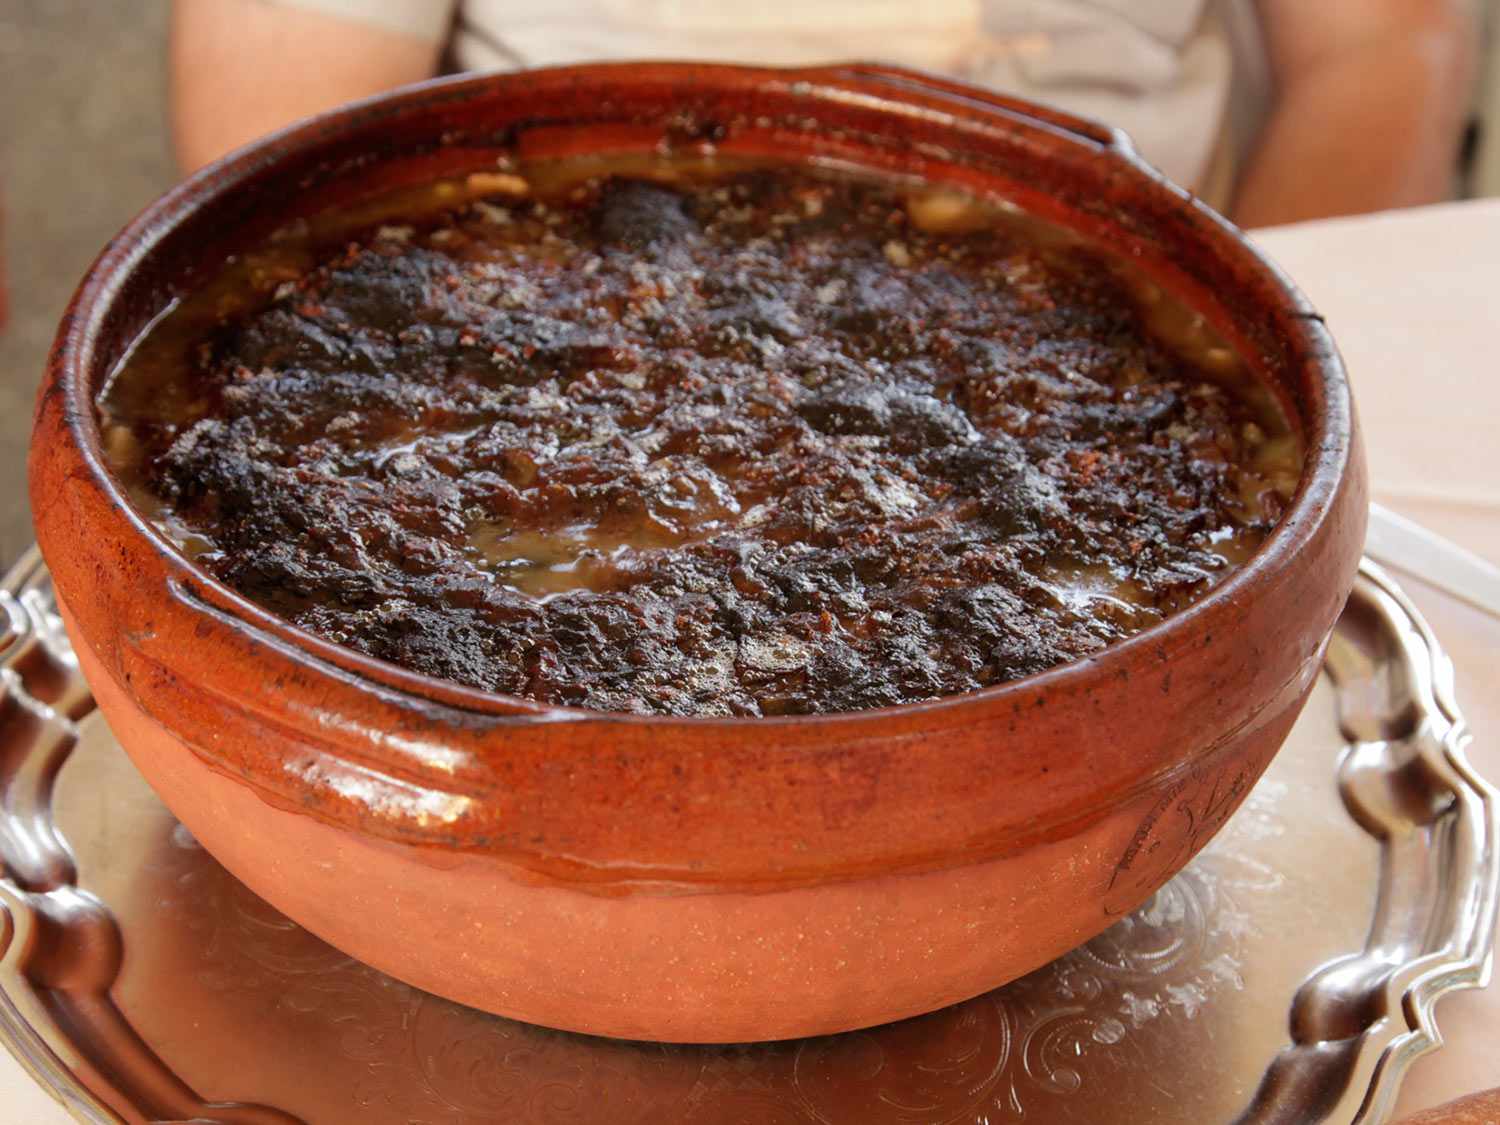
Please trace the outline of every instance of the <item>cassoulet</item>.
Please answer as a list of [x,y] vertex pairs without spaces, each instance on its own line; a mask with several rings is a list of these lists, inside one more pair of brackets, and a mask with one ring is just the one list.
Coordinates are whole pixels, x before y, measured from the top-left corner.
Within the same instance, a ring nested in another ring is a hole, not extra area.
[[404,196],[404,206],[285,232],[157,321],[99,396],[108,453],[140,504],[210,573],[303,629],[414,670],[489,690],[590,709],[687,715],[760,715],[860,710],[972,691],[1084,656],[1191,603],[1257,548],[1297,486],[1302,452],[1277,402],[1200,319],[1118,259],[995,202],[850,173],[640,162],[483,174]]

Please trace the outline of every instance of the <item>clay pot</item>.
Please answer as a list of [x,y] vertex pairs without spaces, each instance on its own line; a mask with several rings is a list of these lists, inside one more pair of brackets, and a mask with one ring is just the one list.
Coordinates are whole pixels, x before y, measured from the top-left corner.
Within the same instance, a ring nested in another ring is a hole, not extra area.
[[[1009,99],[910,73],[860,66],[807,70],[654,64],[570,68],[432,82],[341,109],[269,138],[201,172],[153,205],[102,252],[64,318],[38,403],[29,477],[39,536],[81,664],[116,735],[173,812],[224,865],[263,898],[339,948],[419,987],[508,1016],[597,1034],[683,1041],[766,1039],[838,1031],[920,1013],[980,993],[1045,963],[1139,904],[1209,840],[1274,756],[1318,673],[1324,645],[1352,582],[1364,534],[1366,479],[1345,374],[1320,320],[1291,285],[1226,222],[1142,163],[1119,133]],[[1092,657],[986,691],[878,711],[798,718],[668,719],[565,710],[436,681],[340,648],[289,626],[199,571],[131,507],[104,465],[92,399],[150,317],[236,252],[290,219],[403,185],[495,165],[497,156],[705,149],[803,159],[815,154],[1003,195],[1117,248],[1209,317],[1296,414],[1310,452],[1292,509],[1252,560],[1190,610]]]

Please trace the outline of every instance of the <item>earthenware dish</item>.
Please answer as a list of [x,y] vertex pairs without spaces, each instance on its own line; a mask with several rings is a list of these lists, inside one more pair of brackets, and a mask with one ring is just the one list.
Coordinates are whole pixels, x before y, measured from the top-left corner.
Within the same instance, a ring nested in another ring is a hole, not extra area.
[[[1321,321],[1296,290],[1224,220],[1142,164],[1119,133],[1005,98],[908,72],[861,66],[798,70],[633,63],[437,81],[353,105],[271,137],[204,170],[149,208],[109,245],[84,280],[63,322],[38,402],[29,473],[40,544],[54,576],[61,612],[98,705],[141,772],[198,840],[256,893],[339,949],[416,986],[490,1011],[562,1028],[672,1041],[768,1040],[871,1025],[971,997],[1048,961],[1133,909],[1202,848],[1250,790],[1298,716],[1354,577],[1364,530],[1366,479],[1345,375]],[[1308,463],[1285,520],[1249,562],[1191,609],[1091,658],[985,691],[881,711],[799,718],[661,719],[553,708],[432,680],[345,650],[288,626],[199,571],[131,507],[103,463],[92,399],[141,327],[227,257],[293,219],[437,177],[542,157],[671,150],[845,162],[1001,196],[1118,249],[1208,317],[1284,400],[1303,431]]]

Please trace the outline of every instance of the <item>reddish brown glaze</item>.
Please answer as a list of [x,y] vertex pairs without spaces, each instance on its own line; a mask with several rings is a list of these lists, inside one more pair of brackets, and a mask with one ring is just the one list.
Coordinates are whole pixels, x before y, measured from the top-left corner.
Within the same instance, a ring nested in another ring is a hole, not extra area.
[[[509,1015],[604,1034],[704,1041],[783,1037],[855,1027],[932,1008],[1013,978],[1101,929],[1175,872],[1230,814],[1278,747],[1316,676],[1320,653],[1352,581],[1363,537],[1366,481],[1345,376],[1320,321],[1292,287],[1226,223],[1142,166],[1118,134],[991,95],[906,73],[854,67],[798,71],[655,64],[574,68],[437,82],[351,107],[280,134],[199,174],[141,215],[101,256],[67,312],[39,399],[30,473],[39,537],[98,702],[141,770],[198,838],[255,891],[336,945],[422,987]],[[193,566],[127,504],[102,464],[92,398],[144,322],[224,257],[293,217],[395,186],[492,165],[496,158],[707,146],[742,155],[829,156],[1006,196],[1133,256],[1163,284],[1203,310],[1283,397],[1305,432],[1307,472],[1286,518],[1250,562],[1191,609],[1098,654],[1010,684],[918,705],[816,717],[723,719],[624,716],[555,708],[432,680],[321,641],[265,613]]]

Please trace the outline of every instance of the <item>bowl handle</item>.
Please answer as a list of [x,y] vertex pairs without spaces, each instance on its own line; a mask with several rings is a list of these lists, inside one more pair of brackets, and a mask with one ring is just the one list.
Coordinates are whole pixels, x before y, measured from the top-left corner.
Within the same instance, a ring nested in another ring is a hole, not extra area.
[[1000,93],[920,71],[876,63],[856,62],[831,68],[818,68],[805,72],[810,77],[814,75],[860,80],[862,84],[877,83],[903,91],[933,97],[992,115],[1046,127],[1124,154],[1135,155],[1132,143],[1124,131],[1095,120],[1039,105]]

